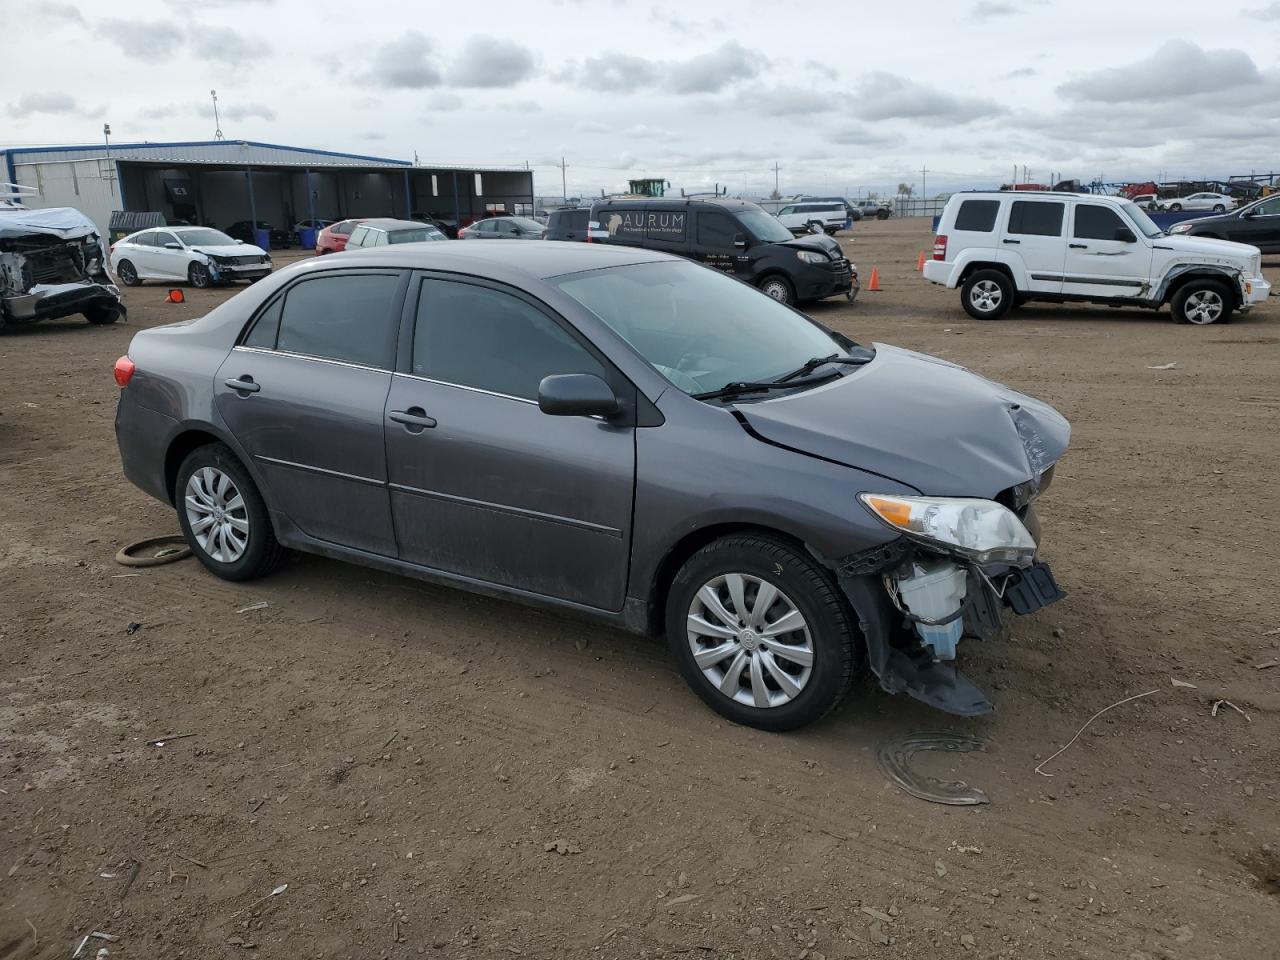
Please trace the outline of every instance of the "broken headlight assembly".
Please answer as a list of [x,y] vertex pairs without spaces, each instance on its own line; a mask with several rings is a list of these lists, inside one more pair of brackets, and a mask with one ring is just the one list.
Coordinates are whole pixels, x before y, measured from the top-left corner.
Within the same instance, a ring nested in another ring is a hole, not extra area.
[[974,498],[906,497],[861,493],[858,498],[878,519],[916,541],[947,554],[956,555],[980,564],[1002,562],[1021,567],[1031,565],[1038,545],[1018,516],[1006,507],[994,501]]

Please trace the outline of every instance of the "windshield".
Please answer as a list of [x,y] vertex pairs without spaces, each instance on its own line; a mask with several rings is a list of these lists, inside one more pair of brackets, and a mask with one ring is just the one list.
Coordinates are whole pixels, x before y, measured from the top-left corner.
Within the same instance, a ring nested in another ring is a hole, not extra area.
[[387,233],[387,243],[396,244],[443,240],[447,238],[433,227],[425,227],[420,229],[407,229]]
[[793,239],[791,232],[774,216],[759,208],[737,211],[737,218],[756,240],[764,242],[783,242]]
[[1121,206],[1143,235],[1149,238],[1155,238],[1163,235],[1164,231],[1154,223],[1144,210],[1131,201],[1125,201]]
[[693,263],[661,261],[570,274],[551,281],[617,332],[652,366],[678,388],[689,395],[716,390],[734,382],[773,380],[802,366],[813,357],[848,354],[844,346],[816,324],[743,283],[719,272]]
[[206,228],[184,229],[173,231],[186,246],[206,245],[212,246],[221,245],[236,245],[237,241],[220,231]]

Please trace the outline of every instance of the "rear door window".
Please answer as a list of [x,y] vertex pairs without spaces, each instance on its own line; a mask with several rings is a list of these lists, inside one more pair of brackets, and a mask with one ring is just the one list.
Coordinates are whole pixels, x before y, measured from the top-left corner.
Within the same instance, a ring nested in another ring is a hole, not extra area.
[[369,232],[368,228],[363,226],[358,226],[353,231],[348,241],[348,246],[357,247],[362,246]]
[[394,309],[400,282],[397,274],[365,274],[361,273],[311,278],[298,283],[287,291],[280,320],[277,347],[280,351],[316,358],[333,360],[382,369],[391,369],[399,318]]
[[1000,203],[998,200],[990,200],[968,199],[961,203],[955,220],[954,229],[959,231],[990,232],[994,230]]
[[1016,201],[1012,203],[1007,232],[1013,234],[1058,237],[1062,235],[1063,220],[1065,204],[1061,202],[1041,201]]
[[1118,231],[1128,226],[1113,210],[1105,206],[1094,204],[1076,204],[1072,237],[1079,239],[1116,240]]

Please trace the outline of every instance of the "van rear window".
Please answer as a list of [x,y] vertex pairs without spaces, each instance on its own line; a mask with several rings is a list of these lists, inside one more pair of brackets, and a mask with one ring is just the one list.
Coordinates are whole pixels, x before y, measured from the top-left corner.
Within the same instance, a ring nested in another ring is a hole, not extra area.
[[984,200],[970,199],[962,202],[958,211],[954,227],[955,230],[981,232],[991,232],[994,228],[999,207],[999,200]]

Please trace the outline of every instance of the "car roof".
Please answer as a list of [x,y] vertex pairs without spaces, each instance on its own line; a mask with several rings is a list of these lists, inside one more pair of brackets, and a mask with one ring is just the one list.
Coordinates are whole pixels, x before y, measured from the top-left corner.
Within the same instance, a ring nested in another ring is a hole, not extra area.
[[953,194],[951,199],[967,199],[977,197],[1001,198],[1005,197],[1020,198],[1049,198],[1059,200],[1075,200],[1093,202],[1108,202],[1118,204],[1126,202],[1128,198],[1123,196],[1104,194],[1080,193],[1062,191],[988,190],[990,191],[964,191]]
[[682,208],[697,205],[709,205],[731,210],[738,210],[757,207],[755,203],[738,199],[697,197],[677,198],[610,198],[597,201],[592,206],[607,207],[615,206],[632,207],[639,206],[650,207]]
[[305,261],[293,269],[315,270],[340,269],[363,263],[370,266],[456,271],[499,280],[516,277],[541,280],[562,275],[630,264],[663,261],[679,261],[683,259],[663,252],[606,244],[569,244],[565,242],[533,240],[517,244],[455,243],[425,243],[363,248]]
[[361,225],[386,231],[397,230],[435,228],[429,223],[391,218],[371,218],[362,220]]

